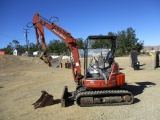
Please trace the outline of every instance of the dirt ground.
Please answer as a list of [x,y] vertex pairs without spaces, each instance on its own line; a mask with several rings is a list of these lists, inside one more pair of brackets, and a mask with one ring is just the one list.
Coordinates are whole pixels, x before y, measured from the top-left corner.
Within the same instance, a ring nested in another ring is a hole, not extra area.
[[[80,120],[84,119],[89,120],[135,120],[139,119],[152,120],[159,120],[160,116],[160,67],[154,70],[152,65],[153,59],[149,56],[138,56],[141,66],[140,65],[141,70],[135,70],[129,67],[129,57],[119,57],[115,59],[119,64],[121,72],[125,73],[126,77],[127,86],[123,86],[133,92],[135,98],[134,103],[130,105],[114,106],[87,107],[80,107],[74,104],[65,108],[61,108],[61,104],[58,102],[61,97],[64,86],[68,86],[70,92],[76,89],[76,85],[73,80],[71,71],[70,69],[54,68],[49,67],[44,63],[37,58],[28,57],[20,57],[5,55],[1,55],[0,58],[0,120],[55,120]],[[45,90],[49,93],[53,95],[55,100],[56,101],[54,105],[49,106],[42,108],[34,109],[33,105],[30,104],[34,103],[41,95],[41,90]]]

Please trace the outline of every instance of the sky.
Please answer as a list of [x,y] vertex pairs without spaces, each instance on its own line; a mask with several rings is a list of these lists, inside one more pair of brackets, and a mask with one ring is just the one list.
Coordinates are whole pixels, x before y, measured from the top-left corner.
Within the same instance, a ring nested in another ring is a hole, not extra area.
[[[59,18],[59,22],[54,22],[59,26],[64,29],[68,32],[75,38],[83,38],[84,41],[89,35],[107,35],[109,31],[116,33],[119,31],[125,30],[129,27],[132,27],[136,32],[136,36],[140,41],[144,41],[144,46],[153,46],[160,45],[160,0],[0,0],[0,48],[4,48],[13,40],[18,40],[21,46],[26,44],[26,39],[24,35],[25,29],[29,29],[28,38],[29,42],[36,43],[34,28],[27,28],[26,24],[32,21],[33,15],[36,13],[38,13],[46,19],[50,19],[50,17],[55,16]],[[44,27],[46,43],[54,39],[61,40],[53,34],[48,30]]]

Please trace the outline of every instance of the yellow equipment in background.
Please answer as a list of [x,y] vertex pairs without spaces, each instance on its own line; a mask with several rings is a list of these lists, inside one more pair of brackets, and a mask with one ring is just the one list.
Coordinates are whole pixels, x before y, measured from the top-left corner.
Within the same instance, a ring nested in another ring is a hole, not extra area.
[[154,54],[150,52],[149,51],[149,56],[150,54],[152,58],[153,57],[154,59]]

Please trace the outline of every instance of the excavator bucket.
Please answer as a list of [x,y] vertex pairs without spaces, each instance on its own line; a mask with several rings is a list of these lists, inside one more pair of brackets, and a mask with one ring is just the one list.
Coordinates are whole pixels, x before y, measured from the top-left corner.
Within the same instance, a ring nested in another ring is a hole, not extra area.
[[61,99],[61,107],[67,107],[69,105],[74,103],[74,92],[68,92],[68,88],[69,87],[65,86],[63,92]]
[[52,58],[52,57],[47,55],[46,52],[45,50],[44,53],[43,51],[39,57],[41,59],[51,67],[59,67],[61,65],[61,61],[63,56],[63,53],[60,57],[56,58]]
[[43,52],[42,51],[39,57],[40,59],[44,61],[44,62],[48,64],[49,62],[49,60],[47,56],[46,51]]
[[49,65],[50,67],[54,67],[55,68],[60,67],[61,63],[61,62],[63,55],[62,55],[57,58],[52,58],[50,55],[49,60]]
[[47,106],[52,105],[54,100],[53,101],[53,96],[49,94],[45,91],[41,91],[42,93],[41,97],[34,103],[33,102],[32,106],[33,104],[35,109],[38,108]]

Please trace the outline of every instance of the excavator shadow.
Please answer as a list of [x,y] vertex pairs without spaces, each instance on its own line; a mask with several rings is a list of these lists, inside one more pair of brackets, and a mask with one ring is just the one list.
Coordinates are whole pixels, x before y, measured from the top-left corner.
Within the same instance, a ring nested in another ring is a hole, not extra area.
[[[145,82],[135,82],[133,85],[129,84],[126,85],[121,88],[126,89],[132,92],[134,96],[136,96],[143,93],[144,90],[151,87],[154,87],[156,84],[152,82],[147,81]],[[134,98],[134,103],[136,103],[140,101],[138,98]]]
[[61,100],[59,99],[54,99],[53,104],[53,105],[61,103]]
[[[74,105],[74,101],[73,100],[71,101],[66,102],[65,107],[68,107]],[[60,104],[61,103],[61,99],[54,99],[53,104],[51,105]]]
[[0,88],[4,88],[4,86],[0,86]]
[[147,64],[142,64],[139,66],[145,66]]
[[119,70],[124,70],[124,68],[119,68]]

